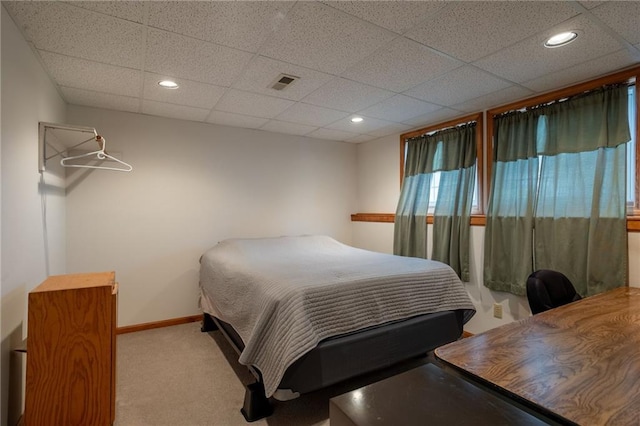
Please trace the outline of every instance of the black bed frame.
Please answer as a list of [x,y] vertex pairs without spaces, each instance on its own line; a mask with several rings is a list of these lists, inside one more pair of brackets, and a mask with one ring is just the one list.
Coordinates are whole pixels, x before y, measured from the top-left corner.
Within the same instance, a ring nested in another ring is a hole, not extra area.
[[[293,363],[287,370],[278,388],[291,390],[300,394],[311,392],[356,376],[384,368],[405,360],[424,355],[442,345],[457,340],[462,335],[463,321],[462,311],[445,311],[415,317],[329,338],[320,342],[318,346]],[[271,415],[273,411],[271,404],[266,396],[260,371],[250,365],[249,369],[256,378],[256,382],[246,386],[244,402],[241,412],[247,421],[251,422]],[[244,347],[243,341],[231,325],[204,312],[201,332],[219,330],[239,355]]]

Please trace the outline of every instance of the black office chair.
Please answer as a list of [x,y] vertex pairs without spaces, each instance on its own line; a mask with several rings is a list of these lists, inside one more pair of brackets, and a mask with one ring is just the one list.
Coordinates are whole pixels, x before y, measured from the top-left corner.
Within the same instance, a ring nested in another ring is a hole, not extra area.
[[576,291],[573,285],[567,277],[560,272],[549,270],[539,270],[534,272],[528,277],[526,285],[527,298],[533,315],[582,299]]

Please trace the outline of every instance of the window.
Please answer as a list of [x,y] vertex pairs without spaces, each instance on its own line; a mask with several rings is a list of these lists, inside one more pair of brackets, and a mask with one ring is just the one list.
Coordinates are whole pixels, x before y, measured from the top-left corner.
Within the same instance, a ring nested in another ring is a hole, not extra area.
[[625,284],[627,265],[626,174],[626,152],[630,137],[628,117],[628,83],[602,85],[553,102],[543,102],[526,109],[510,110],[493,118],[494,131],[493,186],[487,211],[484,247],[484,285],[491,289],[524,295],[524,279],[534,270],[549,269],[561,272],[574,284],[581,295],[591,295]]
[[[626,179],[627,215],[633,215],[636,198],[635,193],[636,170],[635,169],[636,158],[635,154],[636,150],[635,137],[636,128],[635,95],[635,86],[629,86],[628,91],[628,120],[631,139],[626,145]],[[558,173],[552,182],[548,176],[546,182],[542,182],[541,172],[543,163],[546,160],[542,154],[538,158],[538,184],[552,185],[558,189],[556,195],[559,196],[556,200],[556,205],[562,205],[567,217],[576,217],[575,211],[580,209],[574,196],[575,192],[573,186],[575,179],[573,172],[567,170],[563,173]],[[570,156],[574,159],[569,163],[579,163],[582,169],[595,169],[595,165],[596,157],[587,152],[582,154],[561,154],[560,157],[565,156]],[[547,123],[546,117],[542,116],[538,123],[538,135],[544,135],[546,131]],[[539,145],[545,142],[542,140],[538,140]]]
[[637,177],[636,163],[637,143],[636,139],[637,135],[637,115],[636,106],[638,102],[636,98],[637,95],[636,86],[629,86],[629,100],[628,104],[629,114],[629,126],[631,134],[631,140],[627,145],[627,180],[626,184],[627,190],[627,210],[629,215],[633,215],[638,205],[638,201],[636,191],[636,185]]
[[[401,149],[400,168],[400,175],[401,185],[404,178],[405,165],[407,152],[407,140],[413,137],[424,135],[432,135],[439,131],[459,125],[473,122],[477,123],[476,130],[477,151],[476,170],[477,170],[473,195],[472,214],[482,214],[482,207],[479,200],[481,200],[480,194],[481,194],[483,170],[482,153],[483,128],[482,114],[475,114],[473,115],[423,128],[400,136]],[[430,182],[429,194],[425,194],[425,202],[428,201],[428,214],[433,215],[440,186],[441,176],[441,172],[434,172]],[[440,156],[442,151],[440,145],[435,153],[436,157]],[[438,157],[434,160],[438,163]]]
[[[640,215],[640,198],[639,194],[640,180],[640,171],[637,166],[640,159],[640,147],[637,142],[639,130],[637,124],[639,111],[638,106],[640,102],[637,95],[636,81],[640,73],[640,67],[631,69],[547,94],[517,102],[487,111],[487,141],[493,141],[494,135],[494,128],[493,117],[500,115],[508,111],[520,110],[564,99],[604,85],[620,83],[629,83],[628,114],[631,140],[627,145],[626,166],[627,172],[626,177],[627,211],[629,218],[628,224],[631,230],[638,230],[640,223],[637,219]],[[483,193],[488,194],[490,190],[489,186],[491,181],[493,150],[493,142],[488,142],[486,149],[487,186]]]
[[401,161],[406,167],[395,217],[394,234],[394,254],[427,258],[427,225],[427,221],[432,224],[433,237],[432,241],[431,258],[448,264],[464,282],[469,280],[470,217],[472,212],[473,196],[477,180],[479,163],[478,147],[482,146],[482,132],[477,129],[483,126],[478,120],[461,120],[451,125],[403,138],[404,143]]

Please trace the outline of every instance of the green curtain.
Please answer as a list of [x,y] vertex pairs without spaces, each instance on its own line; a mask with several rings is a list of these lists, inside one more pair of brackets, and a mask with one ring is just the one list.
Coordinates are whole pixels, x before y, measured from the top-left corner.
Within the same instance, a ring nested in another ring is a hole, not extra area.
[[431,174],[419,174],[411,176],[405,176],[402,183],[401,194],[394,221],[394,254],[398,255],[414,257],[427,258],[427,228],[426,219],[429,201],[428,196],[431,183]]
[[434,173],[439,173],[440,179],[438,196],[435,200],[433,252],[432,258],[448,264],[456,271],[463,280],[469,280],[469,252],[470,216],[475,179],[476,159],[475,122],[408,140],[403,183],[395,218],[394,239],[394,254],[417,257],[427,258],[427,233],[426,218],[429,206],[429,193]]
[[543,108],[543,118],[548,129],[544,143],[540,150],[541,159],[539,193],[535,214],[534,269],[554,269],[563,272],[571,281],[581,295],[591,295],[625,285],[627,281],[627,262],[628,252],[626,222],[626,144],[631,138],[628,123],[628,87],[623,86],[605,90],[600,90],[587,96]]
[[442,166],[440,176],[439,188],[434,211],[432,259],[449,264],[464,282],[468,282],[470,278],[469,258],[470,236],[470,218],[473,201],[473,195],[475,187],[477,148],[476,150],[475,124],[470,124],[442,136]]
[[[598,90],[566,101],[496,119],[496,133],[493,177],[485,240],[485,284],[488,288],[524,295],[526,278],[534,269],[557,269],[568,277],[581,295],[587,296],[626,284],[627,258],[626,205],[626,144],[630,139],[627,105],[629,88],[622,86]],[[508,173],[516,169],[521,173]]]
[[537,113],[523,114],[518,113],[501,117],[495,120],[494,131],[494,152],[491,191],[486,217],[483,273],[485,286],[494,290],[509,292],[520,295],[525,294],[523,277],[527,277],[531,272],[533,261],[533,216],[538,174],[538,159],[536,147],[538,142]]
[[408,144],[405,161],[405,168],[400,197],[395,215],[394,232],[394,254],[413,257],[427,258],[427,228],[426,219],[429,203],[429,193],[431,184],[433,159],[436,154],[437,145],[428,143],[427,137],[423,136],[406,141]]

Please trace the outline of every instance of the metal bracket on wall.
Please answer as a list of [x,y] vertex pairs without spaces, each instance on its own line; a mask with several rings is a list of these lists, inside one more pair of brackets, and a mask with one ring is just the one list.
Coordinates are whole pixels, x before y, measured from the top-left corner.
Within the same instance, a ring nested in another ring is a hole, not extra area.
[[45,172],[47,161],[58,156],[63,157],[65,152],[71,150],[88,142],[95,141],[98,135],[95,128],[43,122],[39,122],[39,173]]
[[[106,152],[106,139],[98,134],[95,128],[39,122],[39,172],[44,172],[47,161],[55,157],[61,156],[60,164],[64,167],[107,170],[125,172],[129,172],[134,169],[131,165]],[[96,142],[99,148],[77,155],[71,155],[72,150],[88,142]],[[116,162],[115,166],[111,165],[101,165],[105,161]],[[76,160],[80,160],[79,164]]]

